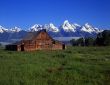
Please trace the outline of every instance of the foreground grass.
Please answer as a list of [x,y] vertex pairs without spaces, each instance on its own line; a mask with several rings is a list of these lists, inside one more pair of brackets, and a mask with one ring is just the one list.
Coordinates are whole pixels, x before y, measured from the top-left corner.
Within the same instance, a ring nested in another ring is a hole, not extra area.
[[0,85],[110,85],[110,47],[68,47],[67,50],[59,51],[43,51],[25,52],[16,52],[10,51],[0,50]]

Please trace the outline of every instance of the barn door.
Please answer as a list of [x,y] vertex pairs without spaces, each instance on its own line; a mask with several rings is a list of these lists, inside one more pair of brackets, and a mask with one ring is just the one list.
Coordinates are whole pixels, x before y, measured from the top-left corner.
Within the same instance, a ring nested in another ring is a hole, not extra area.
[[63,44],[62,49],[65,49],[65,44]]
[[24,51],[24,45],[21,45],[21,51]]

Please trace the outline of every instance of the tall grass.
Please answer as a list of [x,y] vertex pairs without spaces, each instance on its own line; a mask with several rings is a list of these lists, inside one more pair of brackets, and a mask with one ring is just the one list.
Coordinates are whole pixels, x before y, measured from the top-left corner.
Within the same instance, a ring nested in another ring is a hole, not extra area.
[[41,51],[25,52],[7,51],[6,51],[2,49],[0,51],[0,85],[110,85],[110,47],[69,47],[65,50],[59,51]]

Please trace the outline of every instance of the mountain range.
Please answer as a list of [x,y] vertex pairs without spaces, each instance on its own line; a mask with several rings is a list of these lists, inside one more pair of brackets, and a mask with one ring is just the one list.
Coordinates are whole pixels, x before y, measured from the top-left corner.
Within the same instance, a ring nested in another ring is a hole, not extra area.
[[54,38],[55,37],[96,37],[96,36],[98,33],[104,31],[91,25],[87,23],[82,26],[78,24],[74,23],[71,23],[67,20],[65,20],[62,25],[61,25],[58,27],[57,27],[52,23],[43,25],[37,24],[33,25],[33,26],[26,30],[21,29],[23,28],[16,27],[9,29],[8,29],[4,27],[0,26],[0,42],[14,42],[22,39],[26,34],[26,33],[30,32],[34,32],[44,29],[46,29],[49,34],[50,35]]

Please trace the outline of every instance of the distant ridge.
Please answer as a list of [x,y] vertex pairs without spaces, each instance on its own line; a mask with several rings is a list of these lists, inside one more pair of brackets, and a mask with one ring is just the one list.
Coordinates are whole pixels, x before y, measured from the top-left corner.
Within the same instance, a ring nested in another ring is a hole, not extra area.
[[103,31],[104,30],[102,30],[91,25],[87,23],[82,26],[76,23],[71,23],[67,20],[66,20],[58,27],[57,27],[52,23],[43,25],[37,24],[36,24],[32,26],[26,30],[21,29],[23,28],[16,27],[9,29],[6,28],[2,26],[0,26],[0,42],[10,42],[14,41],[12,42],[19,40],[23,38],[27,32],[33,32],[38,31],[44,29],[46,29],[49,34],[53,37],[83,37],[81,36],[88,37],[94,37],[99,33]]

